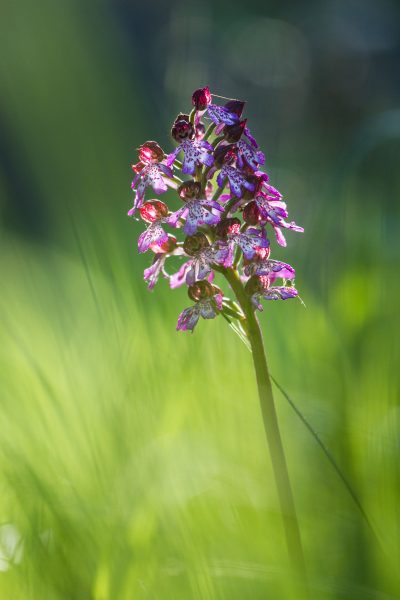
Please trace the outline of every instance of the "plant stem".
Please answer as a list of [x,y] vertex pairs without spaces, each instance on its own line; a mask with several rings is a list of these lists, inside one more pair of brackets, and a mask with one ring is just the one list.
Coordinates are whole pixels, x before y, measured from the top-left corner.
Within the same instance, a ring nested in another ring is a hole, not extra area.
[[236,296],[246,318],[248,338],[251,346],[264,426],[270,453],[279,499],[288,550],[292,565],[305,594],[307,595],[307,580],[304,557],[300,533],[287,465],[281,438],[273,396],[271,383],[262,336],[259,324],[249,297],[246,293],[237,271],[231,268],[224,269],[225,276]]

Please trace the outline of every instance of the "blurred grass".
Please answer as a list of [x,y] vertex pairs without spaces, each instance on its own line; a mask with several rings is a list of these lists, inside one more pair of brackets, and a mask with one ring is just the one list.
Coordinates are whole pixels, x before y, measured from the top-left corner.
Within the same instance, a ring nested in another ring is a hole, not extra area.
[[[201,323],[193,337],[174,332],[177,315],[188,303],[184,290],[169,291],[164,281],[149,295],[140,278],[150,258],[136,256],[136,237],[140,227],[124,216],[129,206],[129,161],[134,159],[132,148],[161,131],[160,143],[167,144],[168,123],[164,119],[169,98],[160,81],[151,84],[144,76],[146,49],[133,56],[107,3],[55,3],[45,0],[39,4],[6,2],[2,5],[1,38],[7,52],[0,52],[2,151],[5,158],[0,174],[2,217],[0,260],[2,281],[0,367],[2,394],[0,406],[0,598],[7,600],[255,599],[298,600],[288,569],[284,539],[248,351],[222,319]],[[385,201],[382,185],[392,199],[399,193],[396,151],[382,149],[380,137],[349,150],[352,161],[324,163],[312,141],[322,134],[309,128],[301,147],[303,159],[319,167],[304,173],[298,165],[299,149],[287,134],[281,143],[297,156],[271,169],[272,181],[287,195],[292,217],[306,226],[305,236],[288,235],[289,248],[275,255],[294,264],[306,309],[298,302],[269,304],[262,316],[271,370],[324,440],[351,481],[377,532],[383,551],[367,528],[348,494],[306,430],[277,391],[276,398],[301,525],[314,600],[388,600],[400,596],[396,565],[400,564],[399,507],[399,345],[397,219],[395,203]],[[176,95],[186,99],[189,91],[178,86]],[[278,160],[278,144],[267,151]],[[389,158],[390,183],[385,180]],[[185,74],[184,53],[179,66]]]
[[[44,248],[7,237],[1,252],[2,273],[7,284],[1,297],[2,326],[1,373],[3,392],[1,407],[2,439],[0,456],[2,475],[0,549],[11,561],[0,575],[0,590],[6,598],[226,598],[291,597],[284,543],[248,351],[221,320],[201,324],[193,337],[174,332],[177,311],[187,303],[183,291],[169,292],[163,282],[155,293],[147,296],[124,242],[125,257],[106,241],[116,233],[105,228],[100,239],[75,231],[80,246],[75,255],[51,246]],[[398,417],[390,373],[397,357],[388,352],[376,355],[393,321],[376,321],[376,297],[365,289],[365,282],[345,272],[328,307],[322,307],[306,288],[307,310],[298,303],[268,306],[264,319],[272,372],[286,388],[332,450],[351,479],[394,565],[398,560]],[[315,598],[390,598],[397,579],[347,494],[309,435],[277,392],[277,400],[300,517]],[[17,565],[1,537],[6,523],[16,528],[22,549]],[[368,332],[361,345],[357,365],[349,356],[349,344],[364,332]],[[352,309],[353,301],[365,295],[368,300],[359,311]],[[112,277],[103,266],[103,253],[113,267]]]

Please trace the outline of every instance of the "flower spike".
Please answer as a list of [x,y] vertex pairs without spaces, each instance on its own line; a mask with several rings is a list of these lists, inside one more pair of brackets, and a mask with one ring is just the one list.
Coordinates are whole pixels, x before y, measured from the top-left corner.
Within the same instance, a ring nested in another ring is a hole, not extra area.
[[[271,258],[270,230],[274,232],[279,246],[287,245],[281,229],[290,229],[301,232],[303,228],[288,220],[288,212],[281,193],[270,184],[268,174],[260,170],[266,159],[249,128],[247,118],[243,116],[245,102],[235,99],[219,104],[221,96],[213,95],[209,87],[205,86],[194,91],[192,95],[192,110],[179,113],[172,124],[171,135],[177,146],[167,155],[156,141],[147,141],[138,148],[138,162],[132,167],[136,175],[132,183],[132,189],[135,193],[134,205],[127,214],[132,215],[138,210],[147,227],[138,237],[138,253],[152,251],[154,255],[152,263],[144,272],[144,277],[151,291],[162,274],[172,289],[186,285],[194,305],[184,310],[179,317],[177,329],[193,331],[200,318],[212,319],[222,311],[222,293],[213,284],[214,278],[235,270],[243,283],[247,282],[245,290],[254,309],[262,309],[261,300],[294,298],[298,292],[293,286],[295,270],[285,262]],[[173,188],[182,205],[171,210],[168,205],[157,198],[144,200],[148,187],[158,196]],[[168,275],[166,266],[171,256],[186,257],[179,269]],[[168,231],[168,227],[184,234],[180,241]],[[223,306],[229,306],[232,301],[226,298]],[[282,279],[283,285],[275,285],[276,279]],[[212,123],[209,127],[202,119],[209,119]],[[242,313],[233,311],[236,319]]]

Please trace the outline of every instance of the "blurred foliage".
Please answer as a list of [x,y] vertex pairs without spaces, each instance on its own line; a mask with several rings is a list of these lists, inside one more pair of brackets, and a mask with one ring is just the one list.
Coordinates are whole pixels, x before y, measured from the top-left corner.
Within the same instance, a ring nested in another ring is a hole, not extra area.
[[388,1],[310,3],[268,2],[137,3],[130,0],[2,1],[0,24],[0,122],[1,270],[2,276],[0,370],[2,384],[0,462],[0,596],[8,600],[244,599],[297,599],[295,587],[289,576],[285,545],[248,351],[221,320],[201,323],[194,336],[175,334],[176,314],[188,303],[183,289],[171,293],[163,281],[151,296],[140,279],[150,257],[137,257],[135,245],[140,226],[125,216],[130,204],[129,163],[136,160],[134,149],[144,140],[157,138],[166,149],[171,147],[167,130],[176,112],[187,108],[192,88],[209,83],[216,93],[248,100],[247,112],[254,132],[266,150],[270,179],[287,197],[292,217],[307,228],[304,236],[288,234],[289,246],[274,255],[295,265],[305,308],[298,302],[269,305],[262,316],[271,370],[318,432],[353,485],[373,525],[378,542],[312,438],[278,391],[276,398],[299,513],[314,600],[388,600],[399,597],[399,371],[398,252],[400,128],[399,77],[399,4]]

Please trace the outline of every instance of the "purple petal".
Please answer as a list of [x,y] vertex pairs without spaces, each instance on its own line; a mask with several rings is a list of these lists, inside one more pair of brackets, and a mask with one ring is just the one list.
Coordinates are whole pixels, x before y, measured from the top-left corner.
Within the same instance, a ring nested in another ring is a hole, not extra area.
[[217,313],[214,307],[211,302],[212,301],[201,301],[203,302],[199,302],[200,312],[201,316],[205,319],[212,319],[216,317]]
[[167,156],[165,160],[165,164],[167,167],[171,167],[175,160],[181,150],[181,145],[179,145],[173,152],[168,155]]
[[237,114],[232,113],[224,107],[212,104],[208,105],[208,115],[213,122],[217,125],[223,123],[226,125],[232,125],[238,122],[239,118]]
[[271,287],[263,293],[264,299],[269,300],[278,300],[280,299],[284,300],[298,296],[297,290],[293,287]]
[[176,329],[183,331],[193,331],[199,319],[200,314],[200,310],[197,304],[193,306],[185,309],[179,316],[177,325]]
[[153,261],[152,265],[144,271],[144,279],[148,284],[148,288],[150,292],[153,289],[159,278],[159,276],[165,262],[165,254],[156,254]]
[[287,246],[287,243],[285,238],[279,226],[274,225],[273,227],[274,229],[277,241],[280,246],[285,247]]
[[224,173],[221,170],[217,177],[217,183],[219,187],[222,187],[224,183],[225,177]]
[[164,231],[159,223],[155,222],[149,226],[147,230],[140,235],[138,239],[138,247],[139,253],[145,252],[149,249],[151,245],[156,244],[160,246],[164,243],[168,241],[168,235]]
[[187,273],[191,269],[193,260],[189,260],[181,265],[181,266],[177,273],[171,275],[169,280],[171,289],[175,289],[179,287],[185,283]]
[[173,172],[169,165],[163,163],[159,163],[159,168],[167,177],[172,178],[173,178]]
[[165,220],[166,223],[172,227],[177,227],[178,222],[180,218],[184,218],[188,210],[188,209],[186,205],[185,205],[179,209],[175,212],[168,216]]
[[245,135],[249,140],[254,147],[257,148],[259,147],[258,144],[253,136],[250,131],[248,127],[245,127],[244,132]]
[[202,147],[212,152],[214,151],[214,147],[207,141],[206,140],[202,140],[200,143]]

